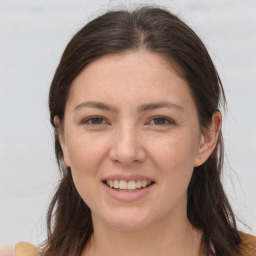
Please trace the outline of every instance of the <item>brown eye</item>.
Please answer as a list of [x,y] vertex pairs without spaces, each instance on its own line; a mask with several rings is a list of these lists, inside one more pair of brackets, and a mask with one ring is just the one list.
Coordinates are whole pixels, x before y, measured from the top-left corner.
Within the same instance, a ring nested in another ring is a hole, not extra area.
[[99,117],[89,117],[91,118],[87,118],[83,123],[91,125],[99,125],[104,124],[107,122],[103,119],[105,118]]
[[166,125],[174,123],[170,120],[164,117],[157,117],[153,118],[150,122],[151,124],[158,125]]
[[154,116],[156,117],[152,117],[147,124],[149,125],[153,125],[161,127],[162,126],[167,126],[175,124],[175,122],[171,119],[167,117],[163,116]]

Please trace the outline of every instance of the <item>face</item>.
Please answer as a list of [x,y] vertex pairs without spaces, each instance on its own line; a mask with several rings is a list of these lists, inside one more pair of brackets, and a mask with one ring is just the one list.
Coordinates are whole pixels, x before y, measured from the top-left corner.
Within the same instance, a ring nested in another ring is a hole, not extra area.
[[[91,210],[94,223],[103,223],[115,228],[126,229],[139,229],[163,220],[173,219],[178,216],[186,216],[187,190],[194,166],[202,164],[208,156],[204,151],[206,140],[200,129],[196,107],[187,84],[182,78],[178,76],[171,64],[161,56],[143,51],[105,56],[88,65],[73,82],[66,106],[64,120],[64,126],[60,133],[60,139],[66,165],[71,167],[74,183],[80,195]],[[58,124],[57,116],[54,123]]]

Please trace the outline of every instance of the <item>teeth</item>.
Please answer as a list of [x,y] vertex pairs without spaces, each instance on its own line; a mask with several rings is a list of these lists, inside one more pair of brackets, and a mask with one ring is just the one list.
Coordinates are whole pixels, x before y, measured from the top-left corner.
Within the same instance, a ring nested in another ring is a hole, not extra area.
[[147,181],[143,180],[141,184],[141,186],[145,188],[147,185]]
[[134,181],[129,181],[128,184],[128,189],[136,189],[136,182]]
[[124,180],[107,180],[107,184],[112,188],[124,190],[135,190],[140,188],[144,188],[148,186],[152,183],[152,181],[140,180],[137,181],[133,180],[128,181],[128,182]]
[[119,185],[119,181],[115,180],[114,179],[113,186],[115,188],[120,188]]
[[137,188],[141,188],[141,181],[140,180],[136,182],[136,186]]
[[112,180],[109,181],[109,185],[112,189],[114,186],[114,184]]
[[122,189],[127,189],[128,187],[128,185],[126,181],[122,180],[119,182],[119,188]]

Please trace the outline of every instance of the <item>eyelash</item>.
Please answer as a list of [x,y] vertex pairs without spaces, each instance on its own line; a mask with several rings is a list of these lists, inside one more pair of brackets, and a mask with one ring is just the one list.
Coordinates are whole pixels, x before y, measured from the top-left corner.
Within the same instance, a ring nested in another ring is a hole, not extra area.
[[[175,123],[172,119],[162,116],[156,116],[152,118],[146,124],[161,126],[165,126],[175,124]],[[82,121],[82,124],[95,125],[103,125],[108,123],[105,119],[104,117],[98,116],[91,116]],[[164,121],[164,123],[158,124],[155,123],[156,120],[161,121],[159,120]],[[98,123],[93,123],[93,121],[100,121],[102,122]],[[153,120],[154,123],[150,124]],[[102,123],[103,120],[106,123]]]
[[152,118],[151,118],[149,122],[147,123],[150,123],[152,121],[157,120],[157,119],[165,122],[166,123],[158,124],[154,123],[151,125],[164,126],[175,124],[175,123],[172,119],[162,116],[157,116]]
[[[92,116],[90,117],[89,117],[82,121],[82,124],[95,125],[101,125],[107,123],[103,117],[99,116]],[[97,124],[92,123],[93,121],[93,120],[95,121],[96,120],[99,119],[103,121],[105,121],[105,123],[95,123]]]

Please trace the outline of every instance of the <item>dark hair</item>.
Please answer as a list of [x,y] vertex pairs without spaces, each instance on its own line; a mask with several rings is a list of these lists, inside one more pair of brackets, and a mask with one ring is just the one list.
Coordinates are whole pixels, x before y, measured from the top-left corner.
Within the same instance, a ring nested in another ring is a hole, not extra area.
[[[55,127],[54,122],[54,116],[58,116],[63,121],[66,103],[73,81],[86,65],[105,55],[129,51],[136,51],[142,49],[149,52],[160,54],[171,61],[176,66],[177,70],[190,87],[198,111],[200,126],[205,129],[212,123],[212,114],[219,109],[221,104],[225,104],[225,96],[220,79],[206,48],[195,32],[176,16],[168,11],[158,7],[145,6],[131,11],[124,10],[116,11],[111,11],[93,20],[83,27],[72,39],[66,47],[52,82],[49,95],[49,104],[51,124]],[[236,220],[221,183],[221,175],[223,164],[223,149],[222,136],[220,132],[217,145],[213,153],[203,165],[195,168],[188,188],[188,199],[187,216],[193,226],[202,230],[207,255],[222,255],[229,256],[240,255],[240,247],[241,239],[236,226]],[[61,180],[49,208],[47,217],[48,237],[44,245],[43,256],[63,255],[80,256],[84,246],[89,240],[93,231],[90,209],[81,198],[76,189],[73,182],[70,168],[65,166],[63,162],[63,153],[61,149],[57,133],[55,129],[55,147],[57,160],[61,174]]]

